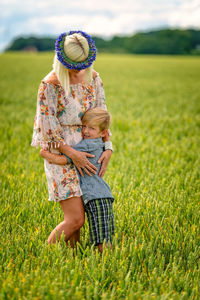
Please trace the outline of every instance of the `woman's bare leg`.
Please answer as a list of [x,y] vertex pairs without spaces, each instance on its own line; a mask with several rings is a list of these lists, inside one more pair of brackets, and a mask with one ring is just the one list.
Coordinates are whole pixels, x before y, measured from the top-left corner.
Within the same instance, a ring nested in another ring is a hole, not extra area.
[[72,235],[69,239],[71,248],[75,248],[77,242],[80,242],[80,229],[78,230],[74,233]]
[[76,242],[76,239],[79,239],[79,234],[78,232],[83,225],[84,224],[85,216],[84,208],[81,197],[73,197],[68,199],[60,201],[60,204],[62,208],[64,215],[64,221],[57,225],[51,233],[48,239],[48,243],[55,243],[57,238],[58,238],[59,241],[62,233],[63,232],[64,234],[66,243],[69,239]]

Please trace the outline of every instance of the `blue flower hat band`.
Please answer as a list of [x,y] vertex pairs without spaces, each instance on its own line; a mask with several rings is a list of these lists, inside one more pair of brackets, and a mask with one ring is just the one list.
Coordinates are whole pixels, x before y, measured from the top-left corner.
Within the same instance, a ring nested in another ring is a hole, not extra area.
[[[93,62],[96,58],[96,52],[97,52],[95,44],[90,35],[82,31],[71,31],[68,33],[63,33],[60,35],[56,41],[55,48],[55,50],[57,54],[57,58],[66,68],[71,69],[80,70],[85,69],[91,66]],[[79,33],[87,39],[89,47],[89,52],[88,56],[86,60],[82,62],[76,62],[69,59],[66,55],[64,51],[64,44],[65,38],[67,35],[71,35],[75,33]]]

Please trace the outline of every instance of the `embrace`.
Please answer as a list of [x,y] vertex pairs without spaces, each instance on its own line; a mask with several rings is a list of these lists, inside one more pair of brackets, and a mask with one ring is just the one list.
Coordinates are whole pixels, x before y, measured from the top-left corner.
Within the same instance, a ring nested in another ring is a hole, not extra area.
[[41,82],[38,93],[37,108],[33,131],[32,146],[42,148],[40,153],[43,158],[49,193],[49,201],[59,202],[64,213],[64,220],[54,228],[48,239],[48,243],[55,243],[57,238],[59,239],[64,232],[65,242],[70,241],[70,246],[74,247],[75,243],[80,240],[80,229],[84,224],[86,212],[88,218],[91,244],[96,245],[101,253],[103,242],[111,244],[114,231],[114,222],[112,206],[113,198],[109,187],[103,179],[109,160],[112,154],[112,145],[109,132],[110,116],[106,109],[104,88],[99,74],[93,70],[93,63],[96,58],[96,48],[91,36],[82,31],[71,31],[67,33],[62,33],[56,41],[55,54],[53,65],[53,69]]

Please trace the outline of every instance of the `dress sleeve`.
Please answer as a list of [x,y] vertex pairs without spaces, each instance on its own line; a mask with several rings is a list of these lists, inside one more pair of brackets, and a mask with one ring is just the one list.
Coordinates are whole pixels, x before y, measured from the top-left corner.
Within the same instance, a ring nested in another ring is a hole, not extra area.
[[58,143],[64,140],[62,129],[57,116],[59,104],[57,87],[51,84],[48,84],[44,82],[41,82],[38,92],[36,116],[35,116],[33,132],[32,141],[31,145],[35,147],[41,146],[42,147],[47,146],[51,143]]
[[[105,93],[102,80],[101,79],[98,73],[95,78],[95,85],[96,101],[96,107],[101,107],[105,109],[106,111],[107,109],[107,107],[105,103]],[[113,136],[112,135],[110,131],[109,129],[109,136]]]
[[101,107],[106,109],[107,111],[107,108],[105,102],[105,93],[102,80],[101,79],[99,75],[97,74],[95,78],[95,86],[96,102],[96,107]]

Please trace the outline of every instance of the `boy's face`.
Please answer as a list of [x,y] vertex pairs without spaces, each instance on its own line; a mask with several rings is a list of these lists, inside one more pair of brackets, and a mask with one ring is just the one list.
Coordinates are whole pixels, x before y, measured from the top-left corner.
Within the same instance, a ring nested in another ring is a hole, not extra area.
[[105,131],[101,132],[98,126],[83,124],[82,127],[82,135],[83,139],[93,139],[102,137],[106,134],[103,132]]

